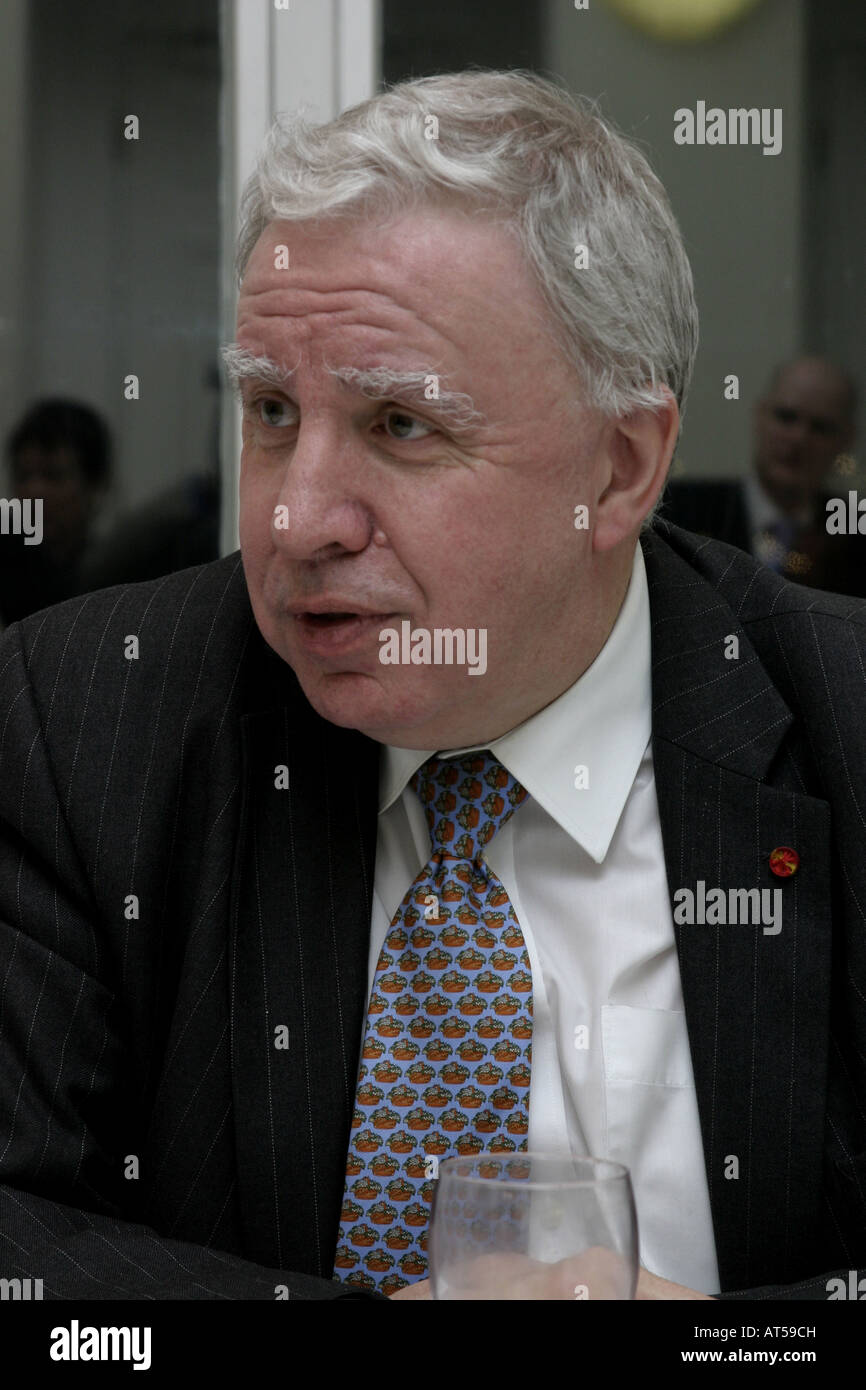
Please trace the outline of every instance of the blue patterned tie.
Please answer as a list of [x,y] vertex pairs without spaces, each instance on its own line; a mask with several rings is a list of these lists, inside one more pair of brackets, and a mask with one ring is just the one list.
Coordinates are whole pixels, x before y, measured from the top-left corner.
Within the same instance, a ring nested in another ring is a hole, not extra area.
[[529,793],[486,751],[451,759],[430,758],[409,783],[425,807],[433,851],[406,894],[393,919],[378,960],[369,1004],[347,1163],[347,1172],[334,1275],[348,1284],[390,1293],[427,1275],[427,1237],[430,1206],[438,1163],[444,1156],[525,1151],[527,1142],[532,1023],[532,977],[523,935],[505,889],[482,858],[483,849]]

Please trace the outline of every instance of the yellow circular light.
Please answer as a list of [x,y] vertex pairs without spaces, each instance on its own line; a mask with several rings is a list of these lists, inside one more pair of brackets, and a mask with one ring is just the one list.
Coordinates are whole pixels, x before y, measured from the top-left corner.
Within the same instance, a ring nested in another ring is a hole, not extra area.
[[606,0],[608,6],[628,21],[660,40],[689,41],[701,40],[715,34],[737,20],[758,4],[760,0]]

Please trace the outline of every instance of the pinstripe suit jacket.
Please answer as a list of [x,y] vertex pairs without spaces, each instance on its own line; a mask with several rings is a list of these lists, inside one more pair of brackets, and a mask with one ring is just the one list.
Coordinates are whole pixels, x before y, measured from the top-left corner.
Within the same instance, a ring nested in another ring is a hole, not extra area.
[[[274,1298],[277,1283],[301,1297],[333,1297],[332,1269],[364,1012],[376,835],[378,744],[321,720],[255,626],[238,555],[156,581],[106,590],[42,611],[3,633],[0,650],[0,1276],[42,1278],[47,1298]],[[776,937],[750,926],[676,928],[680,966],[723,1291],[735,1296],[827,1297],[827,1278],[866,1265],[866,629],[858,602],[789,585],[733,548],[659,523],[643,536],[652,617],[655,775],[670,887],[783,888],[783,928]],[[790,880],[773,879],[767,857],[778,844],[798,848],[802,865]],[[739,658],[724,657],[728,634],[738,636]],[[288,1027],[288,1048],[274,1047],[278,1026]],[[275,786],[277,767],[288,768],[288,787]]]

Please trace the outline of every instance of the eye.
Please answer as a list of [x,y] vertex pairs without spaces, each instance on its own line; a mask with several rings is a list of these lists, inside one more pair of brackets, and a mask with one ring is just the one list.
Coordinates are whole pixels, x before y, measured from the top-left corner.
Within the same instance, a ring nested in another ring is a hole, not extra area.
[[[274,427],[284,427],[292,423],[291,418],[284,418],[287,411],[290,417],[290,409],[286,402],[273,398],[260,398],[257,404],[260,419],[263,424]],[[283,418],[279,418],[281,412],[285,413]]]
[[[385,419],[387,431],[392,439],[407,440],[419,439],[435,432],[433,428],[414,416],[401,410],[393,409],[386,412]],[[411,435],[409,431],[416,426],[422,430],[422,434]],[[388,428],[389,424],[393,428]]]

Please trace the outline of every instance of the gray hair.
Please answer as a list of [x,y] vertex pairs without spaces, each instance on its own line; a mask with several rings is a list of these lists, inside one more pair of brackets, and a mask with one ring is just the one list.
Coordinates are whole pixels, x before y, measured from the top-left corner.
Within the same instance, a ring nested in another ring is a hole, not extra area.
[[[279,116],[265,139],[255,171],[244,185],[236,266],[240,280],[258,238],[270,221],[374,217],[381,222],[417,206],[444,203],[491,215],[515,232],[552,314],[553,332],[577,372],[588,404],[612,417],[659,406],[664,383],[684,408],[697,344],[697,316],[691,271],[679,229],[663,188],[641,151],[602,118],[593,102],[566,94],[553,82],[529,72],[472,70],[403,82],[315,127],[301,115]],[[587,247],[586,268],[575,268],[579,246]]]

